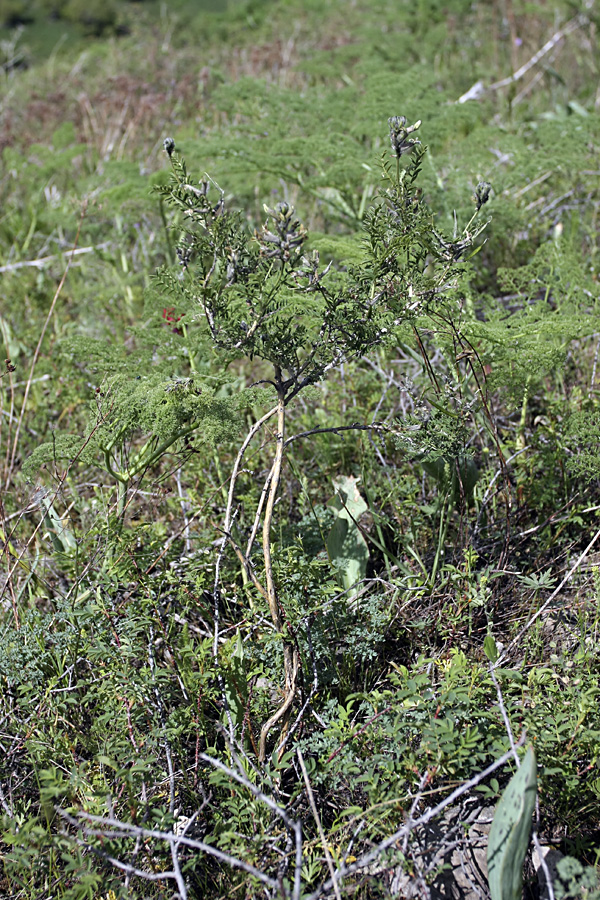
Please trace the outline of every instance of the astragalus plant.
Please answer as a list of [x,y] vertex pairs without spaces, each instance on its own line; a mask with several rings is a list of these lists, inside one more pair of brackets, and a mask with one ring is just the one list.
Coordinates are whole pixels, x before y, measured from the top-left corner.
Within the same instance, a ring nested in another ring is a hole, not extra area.
[[[425,149],[415,136],[421,122],[408,126],[404,117],[389,118],[391,157],[382,160],[383,185],[378,200],[366,215],[363,245],[350,265],[337,269],[331,259],[325,266],[317,249],[309,250],[310,237],[290,204],[282,201],[273,208],[265,207],[266,222],[252,232],[241,212],[228,209],[224,190],[208,176],[194,180],[170,137],[163,142],[171,164],[170,183],[158,188],[165,203],[179,210],[178,271],[164,268],[157,273],[156,283],[165,290],[172,309],[197,310],[189,327],[202,327],[223,359],[223,366],[237,358],[247,359],[250,371],[262,373],[256,383],[265,387],[274,404],[253,426],[238,454],[231,480],[223,537],[240,559],[246,576],[267,602],[273,625],[282,640],[285,683],[283,701],[261,728],[258,758],[265,761],[269,731],[278,723],[284,735],[299,692],[300,648],[279,595],[273,568],[271,536],[274,510],[285,460],[286,447],[301,436],[287,434],[286,421],[291,402],[307,387],[321,383],[331,370],[397,340],[399,330],[417,333],[417,323],[447,313],[448,293],[456,297],[462,272],[461,261],[483,228],[474,224],[489,195],[490,185],[478,185],[475,214],[462,232],[450,239],[439,232],[417,184]],[[236,479],[249,441],[273,418],[277,422],[273,459],[244,548],[231,531]],[[448,434],[440,436],[441,449],[435,450],[435,435],[429,434],[427,446],[414,446],[415,455],[440,457],[449,448]],[[332,430],[341,427],[403,432],[377,425],[332,423]],[[457,414],[452,410],[446,417],[446,428],[461,435]],[[252,551],[260,529],[262,533],[262,561],[255,563]],[[425,423],[410,426],[413,445]],[[438,409],[445,398],[432,372],[432,383],[439,395]],[[218,565],[214,606],[219,604]],[[323,429],[317,428],[301,435],[305,440]]]

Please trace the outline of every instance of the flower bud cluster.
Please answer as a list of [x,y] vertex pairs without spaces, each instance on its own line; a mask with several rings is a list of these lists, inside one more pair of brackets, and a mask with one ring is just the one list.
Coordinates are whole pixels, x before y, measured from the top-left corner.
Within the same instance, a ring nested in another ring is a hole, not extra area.
[[[285,202],[280,202],[273,210],[265,205],[265,210],[273,224],[266,223],[259,232],[254,232],[261,249],[261,255],[268,259],[279,259],[285,263],[299,254],[301,247],[307,236],[306,230],[299,220],[294,218],[294,208]],[[270,226],[274,230],[269,230]]]
[[420,120],[413,125],[407,127],[406,122],[406,117],[402,116],[393,116],[388,119],[390,131],[390,139],[392,150],[395,156],[399,158],[403,155],[411,152],[416,145],[422,143],[416,139],[409,139],[409,135],[418,130],[421,124]]
[[332,263],[331,261],[324,270],[319,271],[320,261],[319,251],[313,249],[311,256],[303,256],[300,267],[293,274],[297,282],[304,282],[304,289],[307,293],[318,291],[321,287],[322,280],[328,273],[331,267]]
[[484,204],[488,202],[492,188],[490,183],[483,181],[478,183],[475,192],[475,200],[478,212]]
[[457,262],[473,244],[473,239],[471,235],[467,234],[463,239],[447,240],[435,230],[432,230],[431,236],[437,252],[440,258],[450,262]]

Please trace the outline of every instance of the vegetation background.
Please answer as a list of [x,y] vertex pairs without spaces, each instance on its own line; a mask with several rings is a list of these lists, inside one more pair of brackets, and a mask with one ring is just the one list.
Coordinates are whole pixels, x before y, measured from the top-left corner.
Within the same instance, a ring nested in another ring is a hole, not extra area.
[[566,855],[549,897],[599,897],[595,872],[600,848],[600,524],[598,233],[600,154],[598,12],[594,2],[498,0],[241,0],[203,3],[106,0],[0,0],[0,333],[4,348],[0,393],[0,895],[13,898],[286,897],[489,897],[489,887],[469,862],[476,825],[492,813],[527,744],[535,747],[538,786],[532,849],[525,859],[523,897],[542,897],[534,844]]

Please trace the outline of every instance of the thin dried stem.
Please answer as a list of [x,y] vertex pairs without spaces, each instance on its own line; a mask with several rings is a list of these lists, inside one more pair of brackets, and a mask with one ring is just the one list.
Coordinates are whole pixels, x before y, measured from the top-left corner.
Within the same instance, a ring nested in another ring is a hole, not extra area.
[[562,28],[557,30],[532,57],[512,74],[486,87],[482,81],[477,82],[455,102],[464,103],[470,100],[479,99],[489,92],[496,91],[519,81],[533,68],[565,37],[579,28],[589,24],[589,18],[583,14],[579,14],[565,24]]
[[92,253],[109,248],[111,243],[105,242],[97,245],[79,248],[75,248],[62,254],[54,254],[32,260],[21,261],[14,263],[0,266],[0,274],[6,273],[19,270],[23,268],[36,268],[41,269],[58,259],[67,256],[72,257],[84,254]]
[[[282,388],[278,388],[277,421],[276,451],[270,478],[270,482],[265,511],[262,537],[267,597],[272,619],[279,633],[283,632],[283,624],[278,602],[272,567],[271,544],[271,528],[273,517],[273,512],[279,484],[283,459],[285,426],[285,399]],[[276,372],[276,380],[281,383],[281,374],[278,368]]]
[[[64,484],[71,469],[92,439],[95,433],[107,419],[111,413],[111,408],[106,413],[99,418],[94,427],[84,441],[82,445],[65,470],[60,478],[57,486],[52,494],[48,495],[48,500],[51,504],[59,494]],[[38,534],[44,523],[43,515],[16,559],[12,567],[7,574],[5,584],[0,593],[0,602],[4,595],[7,585],[11,584],[12,577],[17,567],[23,564],[23,560],[26,553]]]
[[75,238],[66,266],[51,303],[34,353],[26,385],[20,413],[15,432],[10,460],[6,474],[5,489],[7,489],[13,472],[19,437],[35,369],[39,358],[43,341],[48,327],[64,284],[76,251],[82,224],[87,208],[87,198],[83,204]]
[[[283,635],[284,625],[279,606],[272,565],[271,544],[271,530],[273,515],[281,474],[285,444],[285,417],[286,405],[285,388],[282,382],[281,369],[275,366],[275,382],[278,393],[276,451],[270,478],[270,485],[265,508],[262,539],[267,598],[272,619],[278,633]],[[296,681],[299,665],[298,651],[288,639],[284,638],[283,643],[284,669],[285,675],[284,702],[278,711],[266,722],[261,731],[259,754],[260,761],[264,762],[266,755],[266,742],[270,730],[279,720],[283,719],[282,733],[285,733],[287,723],[296,692]]]
[[[158,840],[199,850],[231,866],[247,872],[272,889],[278,889],[278,882],[250,864],[221,851],[217,848],[202,841],[167,832],[139,827],[110,817],[104,817],[81,813],[75,818],[57,806],[56,813],[71,825],[78,828],[85,837],[95,837],[112,839],[139,836]],[[152,873],[148,879],[149,873],[144,873],[140,870],[136,870],[135,874],[148,880],[160,880],[166,878],[176,878],[175,872]],[[110,858],[110,862],[122,869],[131,869],[128,865]],[[102,852],[91,845],[85,845],[95,852]],[[92,823],[92,827],[85,825],[86,821]]]
[[[264,764],[266,757],[266,743],[268,735],[272,728],[284,717],[287,719],[296,694],[296,682],[299,666],[299,657],[295,648],[291,648],[291,675],[288,686],[287,658],[285,659],[286,667],[286,694],[285,699],[282,705],[267,721],[263,726],[261,730],[259,749],[259,761]],[[282,730],[282,737],[285,737],[285,721]],[[281,758],[282,750],[278,754]]]
[[245,558],[249,562],[253,547],[260,524],[260,520],[265,502],[267,498],[273,474],[273,466],[265,481],[257,507],[254,521],[246,548]]
[[[222,530],[224,534],[221,547],[223,551],[227,540],[231,542],[248,576],[262,594],[266,596],[265,591],[259,583],[248,562],[248,552],[245,558],[239,549],[235,547],[231,535],[232,513],[235,488],[245,453],[251,441],[269,419],[278,412],[278,406],[271,409],[252,426],[238,452],[231,474],[225,516]],[[219,588],[219,572],[216,570],[214,591],[216,598]]]
[[532,68],[566,36],[581,27],[589,23],[589,19],[585,15],[579,14],[572,19],[562,28],[556,31],[546,43],[524,64],[511,75],[490,85],[488,90],[494,91],[510,85],[520,80]]
[[317,808],[302,753],[299,747],[297,749],[297,755],[303,776],[307,792],[309,803],[319,834],[330,873],[334,892],[336,900],[341,900],[341,893],[335,875],[334,863],[330,853],[326,837]]
[[[521,766],[521,761],[517,752],[517,747],[509,718],[505,706],[501,687],[496,677],[493,666],[491,664],[489,668],[491,678],[496,689],[499,706],[516,765],[517,769]],[[555,900],[551,875],[543,854],[537,831],[537,824],[533,830],[532,839],[539,856],[540,864],[546,880],[548,900]],[[539,798],[536,796],[536,812],[539,821]]]
[[534,623],[550,605],[569,581],[587,556],[600,536],[600,529],[595,535],[564,578],[550,596],[534,615],[529,620],[500,656],[494,665],[494,668],[498,668],[506,659],[510,650],[516,646]]

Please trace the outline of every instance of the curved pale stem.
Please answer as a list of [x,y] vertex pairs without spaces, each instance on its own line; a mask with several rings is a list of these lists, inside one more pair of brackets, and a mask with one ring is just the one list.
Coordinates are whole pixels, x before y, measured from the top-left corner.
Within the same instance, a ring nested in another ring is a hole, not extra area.
[[277,722],[283,719],[283,734],[286,728],[296,691],[296,681],[299,664],[298,653],[292,642],[283,635],[285,623],[282,618],[273,574],[271,548],[271,530],[274,508],[281,475],[285,443],[285,389],[282,382],[281,371],[276,366],[275,379],[278,395],[276,449],[274,460],[270,475],[270,484],[265,509],[262,537],[263,553],[265,568],[265,584],[270,613],[277,632],[283,636],[283,648],[285,679],[284,702],[276,712],[265,724],[261,730],[259,754],[260,761],[264,762],[266,755],[266,743],[269,731]]

